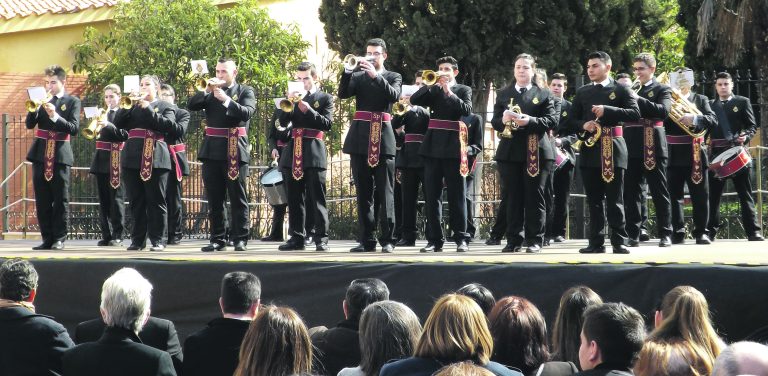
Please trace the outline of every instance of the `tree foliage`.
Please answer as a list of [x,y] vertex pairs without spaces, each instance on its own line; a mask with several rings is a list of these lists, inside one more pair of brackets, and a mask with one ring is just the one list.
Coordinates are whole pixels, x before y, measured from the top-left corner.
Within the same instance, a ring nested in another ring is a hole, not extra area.
[[685,65],[685,57],[684,48],[688,31],[677,22],[680,7],[677,0],[658,0],[654,2],[649,2],[648,7],[657,7],[656,13],[661,16],[643,21],[645,30],[659,30],[654,34],[650,35],[639,27],[629,39],[627,53],[647,52],[653,53],[657,60],[657,67],[659,72],[670,71]]

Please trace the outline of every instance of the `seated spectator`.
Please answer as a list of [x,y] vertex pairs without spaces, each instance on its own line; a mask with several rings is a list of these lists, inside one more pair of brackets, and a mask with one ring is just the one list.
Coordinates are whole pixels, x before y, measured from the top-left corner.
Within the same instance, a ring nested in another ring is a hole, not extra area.
[[243,340],[239,356],[240,361],[233,376],[289,376],[302,373],[309,373],[311,369],[312,357],[312,347],[306,326],[298,314],[293,309],[286,307],[266,306],[261,308],[252,322]]
[[434,374],[434,376],[493,376],[494,374],[490,371],[482,367],[476,365],[471,362],[461,362],[459,363],[454,363],[444,367]]
[[355,367],[361,363],[360,346],[358,331],[360,315],[367,306],[373,303],[389,299],[389,290],[385,283],[378,278],[353,280],[348,287],[342,305],[345,319],[332,328],[318,327],[310,329],[312,343],[316,351],[315,360],[316,358],[315,372],[324,375],[337,375],[342,368],[349,367]]
[[232,375],[237,367],[241,344],[251,322],[257,313],[260,304],[261,288],[260,280],[253,274],[245,272],[232,272],[225,275],[222,280],[219,302],[222,317],[214,319],[208,323],[207,327],[187,337],[184,343],[184,352],[186,356],[183,368],[183,376]]
[[470,297],[480,306],[486,316],[489,315],[496,302],[492,292],[481,284],[477,283],[470,283],[457,290],[456,293]]
[[395,301],[382,301],[370,305],[363,311],[360,321],[360,338],[361,360],[360,366],[353,368],[343,368],[337,376],[378,376],[381,368],[387,361],[401,359],[411,356],[421,333],[422,328],[418,318],[412,310],[403,304]]
[[489,316],[490,329],[494,342],[494,351],[491,359],[506,366],[518,368],[525,375],[535,375],[541,364],[549,360],[549,351],[547,345],[547,332],[545,320],[536,306],[525,298],[514,296],[508,296],[499,300],[493,308]]
[[768,375],[768,346],[753,342],[737,342],[725,348],[716,359],[712,376],[726,376],[749,375],[765,376]]
[[711,365],[705,364],[703,354],[703,350],[698,348],[687,341],[680,339],[673,339],[669,341],[647,340],[644,344],[640,352],[633,368],[635,376],[702,376],[711,374]]
[[606,303],[590,307],[584,314],[584,322],[581,335],[581,343],[579,351],[580,366],[583,371],[577,374],[587,376],[610,375],[614,376],[627,375],[632,375],[631,368],[643,344],[645,337],[645,329],[642,316],[633,308],[620,303]]
[[61,358],[65,351],[74,345],[65,328],[50,317],[35,313],[34,301],[38,286],[38,275],[33,265],[28,261],[16,258],[4,261],[0,267],[0,375],[59,375],[62,371]]
[[106,324],[106,328],[100,339],[96,342],[83,343],[66,352],[63,359],[64,374],[73,376],[134,375],[150,376],[155,375],[176,375],[171,357],[168,353],[141,343],[138,334],[149,318],[152,284],[134,269],[124,268],[117,271],[105,281],[102,288],[100,309],[103,320]]
[[495,375],[505,375],[522,376],[519,372],[510,370],[498,363],[489,360],[493,350],[493,340],[489,331],[486,317],[478,305],[469,297],[457,294],[447,294],[440,298],[435,304],[424,326],[423,332],[417,344],[413,357],[386,364],[381,370],[379,376],[429,376],[444,366],[452,363],[468,361],[487,369]]
[[579,359],[580,335],[583,322],[583,313],[591,306],[602,304],[603,302],[599,295],[587,286],[574,286],[565,291],[561,298],[552,330],[551,351],[551,360],[556,361],[571,362],[578,365]]

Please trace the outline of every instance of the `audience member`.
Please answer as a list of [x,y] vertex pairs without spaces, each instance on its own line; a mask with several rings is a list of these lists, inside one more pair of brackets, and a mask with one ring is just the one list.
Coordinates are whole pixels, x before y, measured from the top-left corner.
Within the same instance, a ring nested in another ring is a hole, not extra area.
[[547,345],[547,332],[545,320],[536,306],[525,298],[514,296],[508,296],[499,300],[493,308],[489,316],[489,324],[494,343],[494,351],[491,359],[502,364],[520,369],[523,374],[533,376],[542,364],[549,360],[549,351]]
[[716,359],[712,376],[726,376],[747,375],[764,376],[768,375],[768,346],[753,342],[737,342],[725,348]]
[[481,284],[477,283],[470,283],[457,290],[456,293],[470,297],[480,306],[486,316],[488,315],[496,303],[494,296],[490,290]]
[[260,304],[261,288],[260,280],[253,274],[246,272],[232,272],[226,274],[221,282],[219,305],[223,317],[214,319],[208,323],[207,327],[187,337],[184,343],[185,361],[183,367],[183,376],[192,376],[232,375],[237,367],[241,344],[251,322],[256,315]]
[[633,368],[634,376],[699,376],[710,375],[712,369],[711,364],[707,364],[702,360],[706,359],[701,349],[689,342],[681,339],[661,340],[652,340],[650,339],[645,342],[636,362]]
[[60,375],[62,370],[62,354],[74,345],[65,328],[50,317],[35,313],[34,301],[38,287],[38,275],[33,265],[28,261],[16,258],[4,261],[0,267],[0,375]]
[[599,295],[587,286],[575,286],[570,288],[563,294],[561,298],[552,330],[551,351],[551,360],[556,361],[572,362],[578,366],[579,360],[580,335],[583,322],[583,313],[591,306],[602,304],[603,302]]
[[373,303],[389,299],[389,291],[385,283],[377,278],[353,280],[348,287],[342,305],[345,319],[339,323],[334,328],[328,329],[324,327],[310,329],[312,343],[317,352],[316,357],[315,372],[324,375],[337,375],[342,368],[357,366],[361,361],[359,337],[358,332],[360,315],[367,306]]
[[632,375],[631,368],[643,344],[645,337],[645,330],[642,316],[633,308],[621,303],[605,303],[600,305],[592,306],[585,311],[583,328],[580,336],[581,342],[579,353],[580,366],[583,371],[577,374],[587,376],[610,375],[614,376],[627,375]]
[[243,340],[239,355],[240,361],[233,376],[288,376],[300,373],[307,373],[311,371],[312,357],[312,347],[306,326],[299,315],[289,307],[266,306],[261,308],[252,322]]
[[471,362],[461,362],[448,365],[442,368],[433,375],[436,376],[493,376],[494,374],[490,371],[482,367],[478,366]]
[[66,352],[63,358],[64,375],[80,376],[101,375],[128,376],[141,375],[145,376],[176,375],[171,357],[168,353],[141,343],[138,334],[149,318],[152,284],[134,269],[124,268],[116,272],[105,281],[102,288],[100,309],[106,328],[100,339],[96,342],[83,343]]
[[521,373],[510,370],[498,363],[489,360],[493,350],[493,341],[488,326],[487,319],[478,305],[469,297],[457,294],[447,294],[440,298],[435,304],[424,326],[423,332],[417,344],[413,357],[386,364],[381,370],[380,376],[429,376],[444,366],[456,362],[470,361],[489,370],[496,375],[521,375]]
[[353,368],[343,368],[337,376],[378,376],[381,368],[387,361],[400,359],[408,357],[412,354],[421,333],[422,328],[418,318],[412,310],[403,304],[395,301],[382,301],[371,304],[363,311],[360,321],[360,341],[361,361],[360,366]]

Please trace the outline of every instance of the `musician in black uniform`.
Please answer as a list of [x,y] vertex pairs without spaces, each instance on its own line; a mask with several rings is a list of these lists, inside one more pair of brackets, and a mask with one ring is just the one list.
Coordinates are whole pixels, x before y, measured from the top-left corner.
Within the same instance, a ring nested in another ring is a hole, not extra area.
[[640,120],[640,111],[636,101],[626,86],[619,85],[609,77],[612,62],[610,57],[606,52],[598,51],[588,54],[587,73],[592,83],[578,89],[573,100],[568,122],[572,130],[589,134],[594,133],[599,125],[601,129],[601,136],[591,148],[584,142],[580,147],[579,164],[590,211],[590,224],[589,243],[587,247],[580,249],[579,253],[604,253],[606,211],[611,230],[611,243],[613,247],[613,253],[629,254],[626,244],[627,240],[622,195],[624,175],[627,165],[627,151],[620,122],[635,121]]
[[144,248],[148,237],[151,244],[150,251],[164,251],[163,238],[166,232],[168,219],[167,215],[166,194],[168,176],[171,169],[170,153],[164,137],[176,128],[176,120],[175,105],[159,100],[158,91],[160,87],[159,79],[151,74],[141,77],[139,97],[129,109],[120,108],[116,113],[114,120],[115,128],[108,125],[100,132],[106,136],[127,137],[121,157],[122,173],[122,180],[125,185],[132,217],[134,222],[131,232],[131,244],[127,250],[140,250]]
[[[125,194],[125,189],[120,176],[120,153],[124,145],[124,137],[113,133],[100,132],[96,141],[96,151],[89,172],[95,175],[96,179],[99,204],[99,219],[102,237],[98,242],[97,246],[121,246],[124,232]],[[119,85],[111,84],[104,87],[104,102],[106,106],[106,117],[104,125],[108,124],[114,124],[114,117],[117,110],[121,91]]]
[[189,176],[190,172],[186,151],[185,138],[190,118],[190,113],[186,110],[176,106],[176,101],[175,90],[170,85],[164,84],[160,88],[160,99],[165,101],[175,106],[176,124],[166,135],[166,142],[169,149],[171,160],[171,169],[166,192],[166,201],[168,209],[168,216],[167,245],[178,245],[182,239],[183,231],[182,176]]
[[[305,61],[297,66],[295,78],[303,83],[305,92],[301,93],[289,93],[289,97],[303,94],[302,99],[296,102],[290,116],[292,124],[292,137],[281,156],[279,164],[287,190],[289,205],[289,223],[290,239],[279,247],[280,251],[301,250],[305,249],[305,212],[312,212],[314,217],[316,251],[328,251],[328,213],[326,207],[326,170],[327,166],[326,147],[324,141],[324,132],[329,131],[332,124],[333,96],[320,91],[316,85],[317,75],[315,65]],[[305,195],[309,198],[305,208]]]
[[684,188],[687,183],[691,199],[693,214],[693,236],[697,244],[711,244],[706,232],[709,213],[708,175],[706,171],[709,163],[703,135],[699,137],[693,137],[689,133],[698,133],[715,128],[717,124],[717,117],[712,110],[707,97],[691,92],[692,83],[686,79],[678,79],[679,94],[701,111],[702,115],[686,114],[679,120],[689,129],[688,133],[672,120],[672,113],[665,121],[669,154],[669,186],[671,198],[673,232],[672,237],[672,244],[685,244],[684,199]]
[[467,252],[469,235],[466,231],[467,222],[466,191],[466,177],[469,173],[470,167],[468,160],[468,130],[465,123],[460,122],[462,117],[470,114],[472,110],[471,88],[457,83],[454,78],[458,73],[458,63],[453,57],[447,56],[438,59],[436,63],[438,67],[436,82],[432,85],[422,86],[410,99],[412,104],[430,108],[431,112],[428,128],[419,151],[423,158],[427,229],[427,245],[420,252],[441,252],[445,240],[441,223],[441,213],[443,181],[447,188],[452,236],[457,245],[457,252]]
[[[757,126],[751,102],[748,98],[733,94],[733,81],[729,73],[721,72],[716,75],[716,87],[718,98],[711,101],[711,106],[718,119],[718,126],[713,129],[710,134],[711,142],[711,158],[715,158],[721,153],[736,145],[746,145],[756,132]],[[751,163],[739,171],[727,177],[731,179],[737,192],[740,204],[742,224],[749,241],[763,241],[762,231],[757,220],[750,178]],[[714,241],[718,231],[721,226],[719,209],[723,189],[725,185],[725,180],[716,177],[710,169],[710,201],[708,229],[710,239]]]
[[[511,130],[511,138],[502,137],[498,146],[495,157],[501,178],[507,187],[507,243],[501,252],[521,252],[524,246],[527,253],[539,253],[543,244],[545,229],[545,187],[555,156],[552,143],[549,139],[548,131],[556,127],[559,117],[555,99],[547,88],[541,88],[533,82],[535,71],[535,62],[532,56],[524,53],[516,56],[514,68],[515,84],[499,91],[494,108],[494,116],[491,122],[495,130],[501,132],[508,126]],[[515,105],[520,107],[519,113],[512,111]]]
[[246,251],[250,228],[248,198],[246,191],[246,178],[249,173],[248,165],[250,160],[248,140],[247,136],[250,119],[255,111],[255,96],[252,87],[236,83],[237,71],[236,63],[231,58],[220,58],[216,66],[216,82],[210,81],[205,91],[199,91],[188,101],[188,109],[192,111],[204,110],[208,125],[197,157],[202,163],[202,176],[210,208],[209,216],[211,229],[210,243],[200,249],[204,252],[221,251],[225,248],[227,226],[224,211],[225,198],[229,198],[231,206],[230,238],[234,245],[235,251]]
[[350,163],[356,188],[359,234],[360,245],[349,250],[353,252],[374,252],[376,245],[373,233],[375,227],[374,208],[374,193],[379,199],[379,242],[382,247],[382,252],[388,253],[394,250],[395,239],[393,234],[395,225],[394,202],[394,191],[396,143],[388,112],[391,104],[399,100],[402,78],[399,73],[387,71],[383,66],[387,56],[386,43],[381,39],[375,38],[367,41],[366,56],[372,61],[364,60],[359,63],[360,71],[345,70],[341,77],[338,94],[339,99],[356,98],[356,112],[343,146],[343,152],[350,155]]
[[551,218],[548,218],[547,237],[555,242],[565,242],[571,184],[573,180],[576,160],[574,150],[572,146],[577,140],[575,132],[567,126],[571,110],[571,102],[562,97],[567,89],[567,77],[561,73],[554,73],[548,86],[555,99],[559,101],[560,114],[559,123],[555,132],[554,146],[562,150],[568,159],[562,166],[554,171],[552,175],[552,187],[553,197]]
[[475,113],[462,117],[462,121],[466,124],[469,132],[467,153],[468,163],[470,171],[466,178],[466,193],[467,215],[467,232],[469,236],[469,242],[473,241],[476,235],[475,212],[475,203],[474,197],[476,194],[475,180],[477,177],[477,159],[483,150],[484,142],[484,124],[482,118]]
[[26,158],[33,166],[33,184],[35,196],[36,212],[43,243],[32,248],[36,250],[62,250],[68,233],[69,191],[70,169],[73,162],[73,155],[69,140],[71,135],[76,135],[78,130],[81,104],[79,99],[65,92],[66,74],[65,70],[56,64],[45,68],[45,86],[52,98],[28,114],[25,121],[27,129],[39,128],[35,131],[35,136]]
[[[271,151],[271,158],[277,163],[286,145],[290,138],[290,133],[292,125],[290,121],[290,114],[283,111],[277,107],[273,112],[272,117],[267,125],[267,142]],[[282,204],[280,205],[272,205],[273,214],[270,234],[260,239],[262,241],[284,241],[283,228],[284,218],[288,204]]]

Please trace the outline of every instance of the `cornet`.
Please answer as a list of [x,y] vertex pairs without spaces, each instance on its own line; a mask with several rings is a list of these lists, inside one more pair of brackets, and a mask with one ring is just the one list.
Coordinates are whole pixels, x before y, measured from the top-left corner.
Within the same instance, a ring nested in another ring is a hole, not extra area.
[[217,78],[200,77],[195,80],[195,88],[199,91],[205,91],[208,86],[219,87],[226,82]]
[[[519,126],[518,124],[511,120],[504,123],[505,127],[502,132],[498,132],[498,137],[503,138],[512,138],[513,136],[512,132],[518,130]],[[510,98],[509,109],[512,112],[516,114],[522,114],[522,110],[521,110],[520,106],[514,103],[514,98]]]
[[410,110],[411,106],[405,99],[401,99],[401,100],[393,104],[392,109],[392,111],[395,115],[400,116],[404,115],[406,112]]
[[107,111],[103,109],[99,109],[99,115],[94,117],[90,122],[87,127],[82,129],[81,133],[83,137],[89,140],[92,140],[98,137],[100,132],[104,126],[104,123],[107,119],[106,115]]
[[297,93],[296,95],[283,99],[279,102],[279,106],[283,112],[289,113],[293,112],[295,102],[296,103],[297,103],[303,99],[304,93]]
[[119,100],[119,107],[122,109],[126,109],[126,110],[130,109],[143,99],[144,97],[139,94],[135,93],[130,93],[129,96],[122,96]]
[[434,85],[437,82],[440,77],[449,75],[445,72],[437,72],[430,70],[424,70],[424,71],[422,75],[422,83],[428,86]]
[[46,97],[42,100],[33,100],[29,99],[25,101],[25,106],[28,112],[36,112],[39,107],[44,103],[50,102],[52,98],[52,95],[50,90],[46,92]]
[[353,71],[359,69],[361,61],[365,60],[371,63],[375,60],[375,56],[368,56],[364,57],[356,56],[352,54],[348,54],[343,58],[343,63],[345,70],[349,70]]

